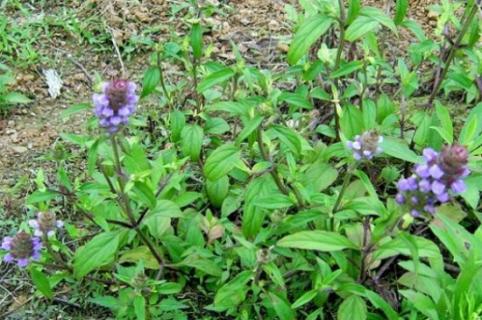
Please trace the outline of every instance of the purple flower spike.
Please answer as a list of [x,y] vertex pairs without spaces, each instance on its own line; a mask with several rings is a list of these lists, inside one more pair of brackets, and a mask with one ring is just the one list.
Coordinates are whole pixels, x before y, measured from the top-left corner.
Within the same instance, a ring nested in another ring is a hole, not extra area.
[[136,94],[136,87],[135,83],[127,80],[115,80],[102,84],[102,93],[93,95],[94,112],[99,119],[99,123],[102,127],[106,128],[109,133],[114,133],[118,131],[120,126],[128,123],[128,117],[135,112],[137,103],[139,98]]
[[355,136],[353,141],[348,141],[346,144],[348,148],[352,150],[354,159],[358,161],[363,160],[370,160],[376,155],[383,151],[379,145],[383,140],[383,138],[373,131],[368,131],[360,135]]
[[60,220],[57,220],[55,214],[51,212],[39,212],[37,215],[37,219],[29,221],[29,225],[34,229],[34,235],[40,237],[45,235],[49,237],[54,235],[56,230],[57,229],[62,227],[64,223]]
[[416,165],[413,170],[415,174],[407,178],[402,178],[397,182],[398,192],[395,199],[398,203],[409,207],[409,211],[415,218],[424,212],[431,215],[435,214],[437,205],[450,201],[454,195],[464,192],[466,188],[464,178],[468,176],[470,172],[467,167],[468,159],[468,153],[465,147],[459,145],[443,146],[441,153],[428,148],[423,151],[425,162],[421,164]]
[[42,247],[41,239],[37,237],[33,237],[27,233],[22,231],[18,233],[13,237],[4,237],[2,244],[2,249],[9,251],[4,257],[4,261],[8,263],[16,263],[20,267],[25,267],[29,264],[30,260],[36,260],[40,259],[40,254]]

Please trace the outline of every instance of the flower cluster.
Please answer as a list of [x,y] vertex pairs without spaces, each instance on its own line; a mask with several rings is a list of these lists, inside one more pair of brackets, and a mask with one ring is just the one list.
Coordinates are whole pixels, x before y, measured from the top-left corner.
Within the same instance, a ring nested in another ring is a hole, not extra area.
[[34,235],[39,237],[46,236],[50,237],[54,235],[57,228],[63,228],[63,221],[57,220],[55,214],[51,212],[39,212],[36,219],[29,220],[29,224],[34,230]]
[[412,216],[416,217],[424,213],[435,214],[435,205],[448,202],[453,195],[461,193],[465,191],[466,187],[463,179],[471,173],[467,167],[468,157],[468,153],[465,147],[455,144],[456,145],[444,146],[440,153],[428,148],[423,151],[424,163],[415,166],[413,175],[407,178],[400,179],[397,185],[398,189],[398,193],[395,200],[400,204],[408,205]]
[[136,94],[136,84],[127,80],[113,80],[102,85],[102,94],[93,94],[93,102],[95,109],[94,111],[99,120],[100,125],[105,128],[111,133],[114,133],[118,131],[120,125],[125,125],[128,121],[128,117],[135,112],[137,101],[138,103],[139,98]]
[[40,253],[42,246],[40,238],[34,237],[27,233],[22,231],[18,233],[13,237],[5,237],[2,242],[1,248],[9,252],[4,256],[4,261],[10,263],[14,263],[16,262],[19,267],[26,267],[29,263],[30,260],[40,260]]
[[348,141],[347,146],[352,150],[355,160],[370,160],[376,155],[382,152],[382,148],[378,145],[383,141],[383,137],[379,135],[374,131],[367,131],[360,135],[355,136],[354,141]]

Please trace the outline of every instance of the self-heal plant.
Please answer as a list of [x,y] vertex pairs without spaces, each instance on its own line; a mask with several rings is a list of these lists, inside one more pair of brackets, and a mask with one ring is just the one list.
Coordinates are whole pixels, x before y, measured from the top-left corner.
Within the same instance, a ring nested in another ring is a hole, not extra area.
[[102,85],[102,93],[93,95],[94,112],[99,119],[99,124],[103,127],[107,129],[110,133],[114,133],[118,131],[120,126],[127,124],[129,116],[135,112],[137,103],[139,99],[138,95],[136,95],[136,83],[126,80],[113,80]]
[[42,247],[41,239],[37,237],[33,237],[29,234],[22,231],[17,233],[14,237],[5,237],[2,242],[1,248],[9,252],[4,256],[4,261],[8,263],[17,263],[18,266],[23,268],[27,266],[31,260],[35,260],[35,261],[40,259],[40,254]]
[[348,148],[352,150],[354,159],[358,161],[361,160],[370,160],[376,155],[382,152],[380,145],[383,141],[383,137],[374,131],[367,131],[361,135],[357,135],[354,137],[354,141],[348,141],[347,144]]
[[466,188],[463,179],[471,173],[467,167],[468,157],[468,153],[465,147],[455,144],[456,145],[444,146],[441,152],[439,153],[430,148],[423,149],[424,163],[415,166],[413,175],[407,178],[401,178],[397,184],[398,192],[396,196],[396,201],[400,204],[404,204],[409,206],[411,215],[416,217],[423,213],[435,214],[435,205],[448,202],[452,196],[464,192]]
[[46,236],[50,237],[54,235],[57,228],[62,228],[64,224],[62,220],[57,220],[55,214],[51,212],[39,212],[36,219],[29,220],[29,224],[34,230],[34,235],[39,237]]

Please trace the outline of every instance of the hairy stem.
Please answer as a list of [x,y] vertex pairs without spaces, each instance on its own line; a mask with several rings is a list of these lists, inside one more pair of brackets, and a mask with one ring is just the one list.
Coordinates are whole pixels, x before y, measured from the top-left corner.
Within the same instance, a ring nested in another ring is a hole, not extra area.
[[346,18],[345,9],[344,5],[343,0],[338,0],[340,12],[339,20],[340,28],[340,39],[338,47],[337,52],[334,70],[337,70],[340,64],[341,58],[341,54],[342,54],[345,43],[345,28]]
[[114,159],[116,167],[116,172],[118,176],[118,180],[120,188],[118,195],[123,202],[123,207],[124,211],[129,219],[130,223],[130,229],[134,229],[137,234],[141,240],[148,248],[151,252],[157,261],[159,265],[159,271],[161,274],[164,267],[164,260],[159,252],[155,246],[150,240],[143,232],[137,223],[131,208],[129,200],[125,191],[125,177],[123,176],[117,142],[115,135],[112,135],[111,138],[112,146],[114,154]]
[[160,82],[164,95],[165,95],[168,102],[168,105],[169,111],[171,110],[172,106],[171,96],[170,95],[165,84],[165,82],[163,72],[163,68],[162,68],[160,52],[158,52],[157,55],[157,67],[159,71],[160,77]]
[[343,180],[343,183],[339,194],[333,207],[333,209],[330,218],[329,228],[332,232],[334,229],[334,225],[335,215],[338,211],[340,207],[341,202],[348,186],[354,171],[356,167],[356,163],[355,163],[348,168]]

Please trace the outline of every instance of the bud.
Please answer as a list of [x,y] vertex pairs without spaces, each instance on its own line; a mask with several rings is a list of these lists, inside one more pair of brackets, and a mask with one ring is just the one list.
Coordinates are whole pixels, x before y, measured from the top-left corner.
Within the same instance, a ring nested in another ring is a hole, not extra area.
[[94,111],[99,120],[100,125],[108,130],[110,133],[114,133],[118,131],[120,125],[123,125],[127,124],[129,116],[134,113],[139,98],[136,94],[136,84],[127,80],[116,80],[102,84],[102,94],[94,94],[93,97]]
[[40,260],[40,253],[42,245],[39,237],[33,237],[27,233],[22,231],[18,233],[13,237],[6,237],[3,239],[1,248],[10,252],[4,256],[4,261],[8,263],[12,263],[16,262],[19,267],[26,267],[31,259],[34,260]]
[[29,220],[29,225],[35,230],[34,235],[39,237],[43,236],[47,236],[49,237],[54,235],[57,228],[63,228],[63,221],[56,219],[56,215],[51,212],[39,212],[37,215],[37,219]]
[[360,135],[355,136],[354,141],[348,141],[347,145],[353,152],[353,157],[357,160],[361,160],[365,159],[370,160],[376,155],[382,152],[382,148],[378,145],[383,141],[383,137],[379,135],[374,131],[367,131]]
[[449,146],[444,146],[440,155],[439,160],[439,165],[447,176],[462,176],[467,171],[466,166],[468,162],[468,153],[466,148],[457,144]]

